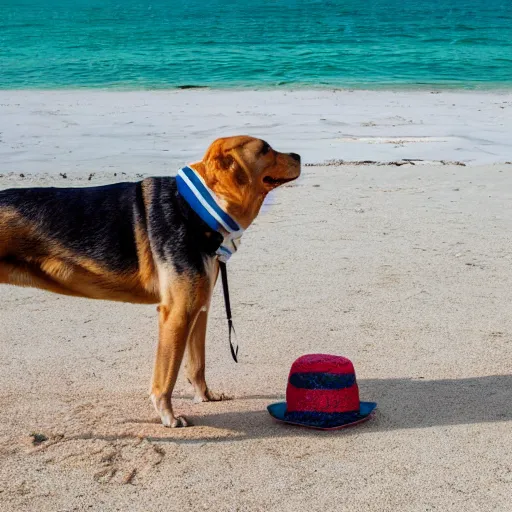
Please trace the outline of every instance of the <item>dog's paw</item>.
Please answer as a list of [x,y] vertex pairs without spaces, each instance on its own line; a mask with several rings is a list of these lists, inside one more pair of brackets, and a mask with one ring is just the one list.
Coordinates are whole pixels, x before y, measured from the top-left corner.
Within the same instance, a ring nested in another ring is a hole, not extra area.
[[162,424],[167,427],[171,428],[175,428],[186,427],[193,424],[183,416],[175,416],[172,411],[172,409],[169,402],[161,397],[157,398],[153,393],[150,398],[155,408],[161,419]]
[[201,403],[203,402],[232,400],[232,397],[227,395],[223,393],[216,393],[208,390],[204,393],[195,395],[194,399],[194,403]]
[[178,416],[176,417],[172,415],[166,414],[161,415],[162,424],[166,427],[172,428],[176,428],[187,427],[193,424],[183,416]]

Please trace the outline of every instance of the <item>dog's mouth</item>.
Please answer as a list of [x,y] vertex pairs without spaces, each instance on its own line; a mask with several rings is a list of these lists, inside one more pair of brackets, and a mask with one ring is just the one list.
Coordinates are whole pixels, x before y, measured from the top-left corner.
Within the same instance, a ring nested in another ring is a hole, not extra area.
[[296,179],[296,177],[284,178],[274,178],[270,176],[266,176],[262,179],[264,183],[275,187],[294,180]]

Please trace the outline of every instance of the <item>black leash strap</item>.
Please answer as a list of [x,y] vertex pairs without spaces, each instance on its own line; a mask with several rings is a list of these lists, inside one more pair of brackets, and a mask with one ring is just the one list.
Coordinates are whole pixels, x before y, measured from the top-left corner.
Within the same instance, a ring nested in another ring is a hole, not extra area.
[[232,333],[236,334],[233,326],[228,284],[226,263],[219,261],[220,268],[222,281],[225,306],[228,323],[229,333],[229,341],[231,353],[234,361],[238,363],[237,357],[238,353],[238,345],[234,346],[232,342]]

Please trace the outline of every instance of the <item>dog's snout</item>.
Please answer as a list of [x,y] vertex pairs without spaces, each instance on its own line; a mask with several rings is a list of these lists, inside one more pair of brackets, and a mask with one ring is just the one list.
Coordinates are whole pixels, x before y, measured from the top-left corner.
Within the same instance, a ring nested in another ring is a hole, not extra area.
[[295,160],[296,161],[300,163],[301,158],[299,154],[293,153],[289,153],[289,156]]

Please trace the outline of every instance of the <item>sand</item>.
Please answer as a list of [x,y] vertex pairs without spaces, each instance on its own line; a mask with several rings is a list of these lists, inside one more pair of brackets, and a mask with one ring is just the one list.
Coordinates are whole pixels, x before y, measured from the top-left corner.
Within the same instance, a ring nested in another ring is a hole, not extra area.
[[[155,307],[121,304],[64,297],[36,290],[0,286],[0,502],[2,511],[134,510],[288,511],[508,511],[512,484],[512,333],[511,164],[474,165],[306,166],[299,181],[276,191],[244,238],[243,246],[229,264],[232,300],[240,350],[240,364],[231,362],[220,287],[215,292],[208,337],[208,374],[210,386],[235,398],[221,403],[193,404],[189,385],[181,377],[176,388],[175,408],[190,417],[196,426],[172,431],[161,426],[147,398],[157,334]],[[376,418],[355,428],[328,434],[276,424],[266,412],[266,404],[283,399],[289,367],[296,357],[312,351],[346,355],[355,363],[362,399],[378,401]],[[149,163],[134,171],[135,164],[142,161],[149,138],[136,139],[139,125],[125,142],[126,156],[113,154],[95,162],[94,143],[61,127],[59,133],[39,126],[40,148],[27,140],[26,152],[2,149],[0,188],[33,185],[89,185],[117,181],[132,146],[139,148],[125,179],[153,173]],[[63,93],[66,106],[74,94],[86,105],[107,94]],[[20,122],[26,114],[27,133],[36,133],[36,115],[19,106]],[[4,93],[0,95],[26,95],[44,104],[46,95],[61,101],[56,93]],[[302,141],[287,144],[285,125],[274,138],[301,153]],[[18,135],[2,130],[4,140],[23,140],[21,127]],[[82,159],[65,155],[66,148],[80,148]],[[34,446],[32,434],[42,434],[47,440]],[[86,122],[89,128],[100,122],[98,112]],[[105,130],[107,142],[114,140],[116,128]],[[197,143],[185,138],[188,152]],[[171,162],[180,155],[169,150]],[[322,139],[313,128],[312,140]],[[148,95],[148,104],[160,94]],[[109,160],[115,168],[103,169]],[[165,167],[163,156],[157,170]]]

